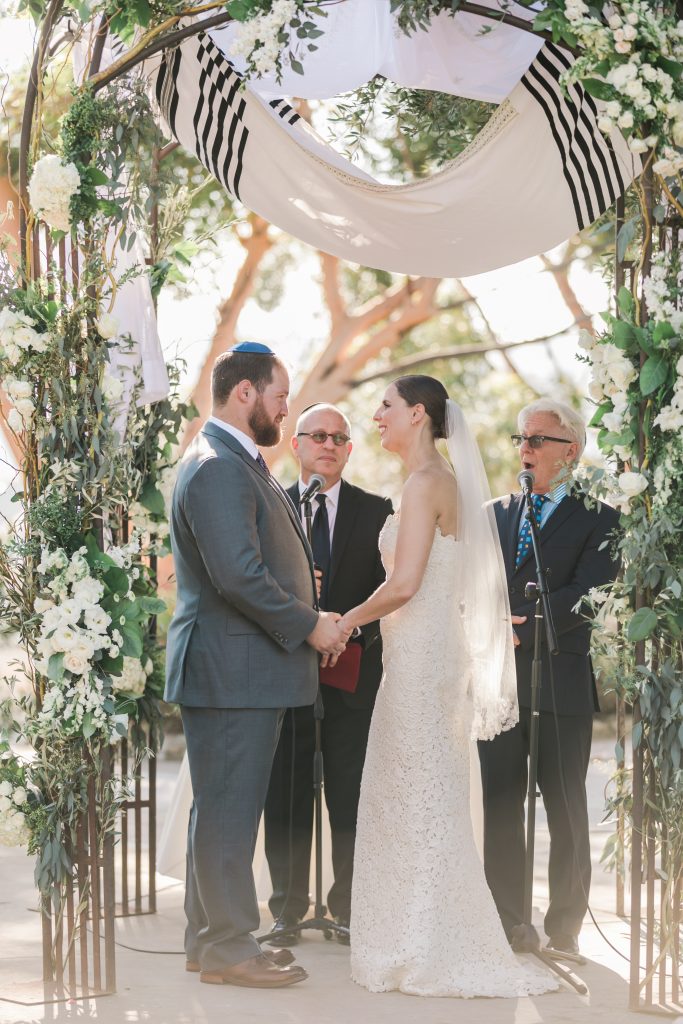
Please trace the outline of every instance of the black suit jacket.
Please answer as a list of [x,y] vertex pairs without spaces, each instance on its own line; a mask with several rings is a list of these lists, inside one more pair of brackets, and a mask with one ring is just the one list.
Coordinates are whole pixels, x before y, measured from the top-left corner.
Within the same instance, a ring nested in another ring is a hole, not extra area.
[[[557,713],[571,715],[590,714],[599,708],[590,655],[590,624],[585,612],[574,612],[574,608],[590,589],[614,581],[620,564],[613,556],[610,543],[605,543],[618,524],[619,516],[615,510],[601,502],[587,509],[581,496],[571,495],[564,498],[540,531],[541,549],[549,576],[550,601],[558,639],[559,653],[552,658]],[[527,582],[537,580],[532,549],[515,569],[515,559],[520,521],[524,508],[523,495],[516,494],[494,501],[494,508],[506,567],[512,615],[528,616],[526,623],[514,627],[521,644],[515,649],[519,702],[521,707],[529,707],[531,702],[531,670],[533,658],[535,601],[526,600],[524,593]],[[540,708],[544,711],[553,711],[549,658],[543,634],[543,665]]]
[[[378,539],[385,520],[393,511],[391,500],[372,494],[342,479],[332,541],[330,572],[327,596],[327,608],[342,614],[367,599],[386,578],[379,552]],[[359,707],[372,707],[382,674],[382,649],[379,622],[375,621],[362,627],[364,650],[361,661],[359,682],[355,694],[339,691],[348,705]],[[297,481],[287,492],[298,509],[299,493]]]

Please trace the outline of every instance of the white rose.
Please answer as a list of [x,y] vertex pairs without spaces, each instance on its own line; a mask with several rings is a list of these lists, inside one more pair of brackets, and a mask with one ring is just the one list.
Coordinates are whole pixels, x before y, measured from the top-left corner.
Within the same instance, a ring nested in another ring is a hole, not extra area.
[[101,389],[104,396],[111,406],[115,405],[120,401],[124,391],[124,387],[123,382],[110,375],[105,373],[102,382]]
[[647,143],[643,140],[639,138],[635,137],[631,137],[628,142],[629,149],[633,152],[638,154],[646,152],[648,148]]
[[98,332],[104,340],[108,340],[118,335],[119,331],[119,321],[114,315],[108,312],[103,312],[100,316],[96,324]]
[[604,413],[602,420],[602,424],[609,432],[618,433],[622,426],[622,417],[617,412],[613,411],[614,412]]
[[625,388],[635,379],[637,372],[633,366],[626,359],[623,363],[613,365],[610,369],[613,382],[622,390]]
[[615,43],[615,50],[617,53],[624,54],[629,53],[631,50],[632,44],[625,40],[620,40]]
[[84,618],[85,624],[87,628],[92,630],[97,633],[104,633],[111,622],[111,618],[108,613],[98,606],[94,606],[85,610]]
[[605,115],[601,115],[598,119],[597,124],[600,131],[604,133],[610,133],[614,127],[614,121],[609,117]]
[[630,111],[624,111],[619,117],[617,123],[620,128],[627,129],[633,127],[634,121],[633,113]]
[[0,784],[0,796],[5,797],[11,796],[13,788],[11,784],[8,780],[3,780]]
[[617,14],[612,14],[608,19],[608,26],[614,30],[619,29],[622,24],[622,18]]
[[643,79],[648,82],[652,82],[657,80],[657,72],[655,68],[648,64],[644,64],[641,68],[640,74]]
[[8,796],[0,796],[0,813],[5,813],[11,809],[11,802]]
[[104,593],[104,587],[102,583],[92,577],[88,576],[75,582],[72,589],[74,599],[78,601],[84,606],[90,606],[97,605],[101,599]]
[[626,17],[627,23],[630,25],[636,25],[639,19],[638,14],[634,12],[629,12]]
[[601,385],[596,380],[591,380],[588,386],[589,396],[596,402],[601,402],[604,396],[604,393]]
[[27,799],[27,792],[23,786],[18,786],[14,791],[13,796],[13,800],[16,805],[19,806],[23,805]]
[[635,29],[632,24],[627,24],[623,29],[623,38],[627,40],[632,41],[637,38],[637,33]]
[[644,88],[642,83],[638,77],[632,77],[625,82],[624,90],[626,94],[634,98],[640,95]]
[[648,480],[643,474],[632,472],[624,472],[618,476],[618,484],[623,493],[629,499],[636,496],[648,488]]
[[89,663],[88,660],[72,651],[68,651],[65,655],[63,664],[65,669],[75,675],[81,675],[86,672],[89,667]]
[[676,146],[683,147],[683,120],[679,120],[674,123],[673,130],[673,140]]
[[606,113],[609,117],[614,119],[618,118],[621,112],[621,104],[617,101],[611,101],[606,104]]
[[79,641],[79,632],[68,624],[62,624],[54,632],[51,638],[53,648],[55,651],[64,652],[72,650]]

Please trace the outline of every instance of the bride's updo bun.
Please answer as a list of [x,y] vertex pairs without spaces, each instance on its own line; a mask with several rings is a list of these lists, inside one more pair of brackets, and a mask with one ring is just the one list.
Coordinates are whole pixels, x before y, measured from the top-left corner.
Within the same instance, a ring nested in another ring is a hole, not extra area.
[[431,421],[433,438],[446,438],[446,403],[448,399],[448,394],[443,384],[437,379],[427,375],[416,374],[399,377],[393,383],[401,397],[410,406],[422,404]]

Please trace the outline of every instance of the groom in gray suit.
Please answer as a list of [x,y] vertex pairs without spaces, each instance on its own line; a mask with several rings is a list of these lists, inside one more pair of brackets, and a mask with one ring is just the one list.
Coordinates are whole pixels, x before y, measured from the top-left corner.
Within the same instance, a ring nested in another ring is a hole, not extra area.
[[308,977],[287,949],[263,954],[251,932],[259,927],[259,915],[251,864],[284,708],[312,704],[318,685],[318,653],[333,657],[343,650],[346,638],[336,624],[339,614],[315,611],[315,585],[311,554],[294,507],[271,475],[257,446],[274,446],[279,440],[290,386],[286,368],[267,346],[247,341],[218,357],[212,375],[213,413],[181,462],[173,497],[171,535],[177,581],[177,606],[168,632],[166,701],[180,703],[194,797],[188,830],[185,946],[188,970],[200,972],[201,982],[270,988],[293,984]]

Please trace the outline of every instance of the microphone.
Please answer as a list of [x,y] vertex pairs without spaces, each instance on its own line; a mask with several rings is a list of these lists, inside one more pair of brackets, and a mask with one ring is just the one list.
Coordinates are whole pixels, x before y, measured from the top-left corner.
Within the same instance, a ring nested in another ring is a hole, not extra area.
[[326,480],[321,474],[311,474],[308,485],[300,496],[299,503],[303,504],[310,501],[326,484]]
[[523,470],[517,477],[518,482],[521,487],[524,494],[528,495],[532,492],[535,480],[534,474],[528,470]]

